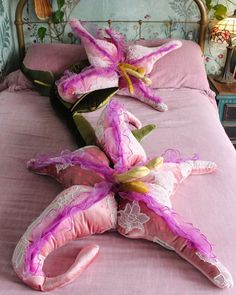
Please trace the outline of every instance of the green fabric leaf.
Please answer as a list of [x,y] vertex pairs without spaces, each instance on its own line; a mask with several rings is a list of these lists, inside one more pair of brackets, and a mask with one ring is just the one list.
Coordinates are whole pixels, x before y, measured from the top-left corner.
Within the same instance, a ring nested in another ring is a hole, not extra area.
[[72,105],[72,104],[65,102],[60,98],[58,94],[56,85],[54,83],[50,96],[50,101],[53,108],[62,121],[66,124],[70,132],[74,138],[76,142],[78,147],[84,147],[86,144],[77,127],[73,117],[72,116],[70,109]]
[[145,126],[140,129],[136,129],[132,131],[133,134],[136,139],[140,142],[141,142],[144,137],[145,137],[156,128],[156,125],[152,124],[150,124]]
[[37,34],[41,42],[43,42],[44,39],[46,34],[47,29],[44,27],[40,27],[37,32]]
[[78,130],[86,145],[96,145],[97,140],[94,129],[86,119],[80,114],[76,112],[73,115],[73,119]]
[[84,95],[82,100],[73,104],[66,102],[59,96],[56,86],[54,82],[50,96],[50,100],[52,105],[54,109],[61,118],[61,119],[65,121],[70,131],[74,137],[79,148],[87,145],[96,144],[96,138],[95,133],[93,129],[86,119],[82,117],[81,113],[91,111],[103,106],[104,104],[108,102],[111,97],[118,91],[118,88],[111,88],[94,91],[90,93]]
[[89,93],[85,94],[77,100],[72,107],[71,110],[72,113],[76,112],[79,113],[84,113],[94,111],[99,108],[100,108],[106,104],[107,104],[111,97],[117,92],[119,88],[117,87],[112,87],[114,88],[101,89],[93,91]]
[[49,96],[51,89],[52,86],[55,80],[54,74],[51,72],[44,71],[34,70],[28,68],[23,64],[22,63],[21,70],[26,77],[33,83],[40,93],[41,94],[45,96]]
[[[78,147],[82,147],[86,145],[91,145],[96,144],[96,140],[95,131],[89,123],[81,114],[82,113],[94,111],[99,108],[100,108],[106,104],[114,94],[118,91],[118,87],[97,90],[87,93],[83,95],[74,103],[69,103],[64,101],[60,96],[58,92],[57,87],[54,82],[50,95],[50,100],[52,105],[54,109],[63,120],[66,121],[68,127],[73,136],[74,136],[77,143]],[[69,70],[76,73],[80,73],[84,68],[90,65],[88,60],[82,60],[77,64],[70,66]]]

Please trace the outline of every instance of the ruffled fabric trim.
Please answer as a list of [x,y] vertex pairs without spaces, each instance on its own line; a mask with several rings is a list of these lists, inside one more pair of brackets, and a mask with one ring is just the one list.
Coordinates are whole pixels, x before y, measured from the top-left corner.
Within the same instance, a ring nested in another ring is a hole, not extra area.
[[188,161],[195,161],[200,159],[200,155],[196,153],[192,155],[194,156],[189,157],[185,156],[182,155],[179,150],[175,149],[168,149],[164,151],[165,152],[161,155],[164,159],[164,162],[167,163],[180,163]]
[[29,161],[28,161],[27,165],[28,169],[36,170],[41,169],[50,165],[63,165],[67,164],[72,165],[79,165],[84,169],[91,170],[98,173],[102,174],[107,180],[111,180],[111,175],[113,174],[113,170],[109,167],[105,165],[97,163],[94,162],[94,158],[90,159],[88,153],[85,152],[88,147],[88,145],[86,148],[73,152],[67,151],[69,150],[62,151],[60,155],[56,156],[49,155],[45,154],[39,154],[33,159]]
[[[43,246],[47,241],[54,233],[63,221],[76,213],[87,210],[89,208],[106,197],[109,193],[112,185],[105,182],[100,183],[95,185],[91,191],[81,193],[87,195],[87,196],[82,202],[77,205],[68,206],[59,212],[57,216],[49,226],[47,226],[46,230],[42,232],[40,236],[35,241],[31,242],[26,250],[25,259],[25,273],[38,274],[38,269],[33,267],[31,261],[35,259],[40,259],[39,253]],[[40,262],[35,265],[40,265]]]
[[192,224],[185,221],[182,216],[178,215],[175,211],[167,207],[162,205],[155,200],[151,195],[132,192],[128,193],[130,194],[124,193],[120,193],[121,197],[125,199],[132,201],[144,202],[147,206],[150,209],[163,218],[168,225],[172,232],[176,234],[181,237],[185,238],[188,242],[189,246],[193,247],[198,251],[202,253],[208,258],[215,258],[213,252],[211,243],[207,240],[206,236],[201,233],[199,229],[195,228]]

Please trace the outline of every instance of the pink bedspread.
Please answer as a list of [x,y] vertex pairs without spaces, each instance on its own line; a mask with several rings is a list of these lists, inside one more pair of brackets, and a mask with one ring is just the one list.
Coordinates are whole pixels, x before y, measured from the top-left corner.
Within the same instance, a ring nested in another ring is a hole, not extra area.
[[[167,148],[174,148],[189,156],[197,151],[202,159],[216,161],[218,168],[217,173],[210,175],[189,177],[176,193],[173,201],[175,209],[202,230],[215,246],[215,252],[223,263],[227,266],[236,281],[236,239],[234,235],[236,231],[236,153],[219,122],[218,113],[205,95],[196,90],[179,89],[181,90],[162,90],[158,92],[169,106],[169,112],[161,113],[133,99],[116,97],[125,103],[128,109],[136,115],[144,124],[154,123],[159,127],[142,142],[149,156],[163,153]],[[31,91],[11,93],[5,91],[0,93],[0,255],[0,294],[37,294],[22,283],[15,275],[11,266],[11,257],[15,246],[24,231],[61,190],[60,186],[51,179],[30,173],[26,168],[26,161],[38,153],[59,152],[64,149],[75,149],[76,145],[65,126],[55,115],[47,99]],[[63,268],[67,268],[77,252],[77,248],[94,240],[101,246],[98,258],[75,282],[61,289],[51,292],[53,294],[117,295],[144,295],[204,294],[209,295],[219,293],[235,294],[235,289],[220,291],[194,268],[175,254],[155,244],[145,241],[128,240],[115,233],[108,233],[100,236],[94,236],[82,241],[74,242],[58,251],[50,258],[53,262],[53,268],[47,267],[46,271],[54,275]],[[99,111],[87,115],[91,122],[96,122]]]

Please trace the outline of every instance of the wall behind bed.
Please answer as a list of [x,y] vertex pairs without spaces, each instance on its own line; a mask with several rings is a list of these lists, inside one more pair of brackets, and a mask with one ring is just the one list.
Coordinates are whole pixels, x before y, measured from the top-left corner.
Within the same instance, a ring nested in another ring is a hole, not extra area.
[[[118,10],[123,19],[129,20],[132,19],[136,20],[141,19],[150,22],[142,25],[142,37],[146,39],[161,38],[166,38],[170,37],[174,38],[195,39],[197,32],[197,26],[192,24],[175,23],[176,20],[198,20],[199,18],[197,6],[190,0],[135,0],[123,1],[126,5],[119,6],[120,1],[108,0],[98,0],[94,2],[96,6],[92,8],[85,3],[88,1],[72,0],[66,0],[70,9],[68,9],[68,15],[75,4],[80,2],[71,15],[84,19],[94,19],[98,20],[105,19],[122,19],[117,14]],[[10,69],[14,69],[17,65],[17,40],[14,26],[15,10],[18,0],[0,0],[0,77]],[[217,74],[224,63],[226,51],[224,45],[212,43],[206,40],[205,54],[205,61],[207,72]],[[137,39],[139,36],[139,27],[138,23],[117,23],[112,25],[128,37],[128,39]],[[30,24],[26,26],[26,43],[41,42],[37,32],[41,24]],[[215,2],[224,4],[228,9],[228,13],[230,16],[236,7],[236,0],[215,0]],[[25,20],[30,19],[35,19],[32,7],[33,0],[29,0],[24,16]],[[168,23],[161,23],[156,26],[150,21],[157,20],[171,20],[173,23],[171,27]],[[74,42],[73,38],[65,32],[65,42]],[[151,7],[157,7],[156,11]]]
[[10,60],[12,56],[15,52],[15,47],[13,33],[13,23],[11,20],[12,16],[11,15],[9,1],[5,0],[0,0],[0,77],[3,76],[6,71],[10,68],[9,66]]

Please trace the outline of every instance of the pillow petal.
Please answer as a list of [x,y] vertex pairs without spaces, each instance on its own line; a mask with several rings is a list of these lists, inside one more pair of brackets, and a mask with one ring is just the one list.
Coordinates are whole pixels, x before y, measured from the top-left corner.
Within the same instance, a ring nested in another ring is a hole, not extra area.
[[95,131],[98,141],[102,148],[112,161],[116,169],[126,170],[133,166],[146,161],[147,157],[145,152],[143,148],[131,132],[129,123],[134,124],[137,126],[142,127],[139,122],[134,116],[130,116],[130,113],[127,113],[121,104],[116,101],[112,100],[102,113],[98,121]]
[[134,89],[134,93],[132,94],[131,95],[127,87],[119,90],[118,93],[120,95],[130,96],[136,98],[142,102],[149,105],[155,109],[162,112],[169,110],[166,104],[162,102],[161,98],[157,95],[156,94],[154,89],[149,88],[146,84],[141,81],[136,80],[132,79]]
[[181,47],[182,46],[182,42],[178,40],[173,40],[159,47],[150,48],[139,45],[132,45],[128,47],[127,51],[127,55],[126,57],[128,62],[133,65],[139,67],[141,67],[145,69],[145,74],[149,74],[152,70],[155,63],[161,58],[172,51],[177,49]]
[[[43,175],[47,175],[52,177],[60,183],[66,188],[72,185],[83,185],[92,186],[104,180],[104,172],[109,169],[109,161],[105,154],[96,146],[88,146],[77,150],[73,152],[62,152],[61,155],[57,156],[40,155],[35,158],[28,161],[27,166],[29,170],[35,173]],[[86,169],[82,167],[85,162],[92,169]]]
[[79,20],[75,19],[74,19],[70,21],[70,25],[72,29],[82,41],[86,51],[89,60],[92,66],[97,67],[108,67],[117,62],[118,55],[116,46],[113,44],[104,40],[97,39],[92,36],[81,24]]
[[12,260],[13,267],[19,278],[33,289],[44,291],[48,291],[69,283],[79,276],[84,269],[90,264],[97,255],[99,247],[95,245],[84,248],[78,255],[74,262],[68,270],[59,275],[48,277],[43,268],[45,260],[50,253],[76,239],[103,232],[115,228],[117,206],[114,198],[114,194],[110,191],[110,186],[105,183],[101,183],[92,187],[80,185],[76,185],[69,188],[60,193],[42,213],[30,226],[23,235],[15,249]]
[[[182,217],[176,212],[166,206],[157,203],[150,206],[146,201],[148,197],[144,194],[133,193],[129,193],[128,200],[121,200],[119,205],[118,228],[118,232],[127,237],[138,239],[146,239],[175,252],[190,263],[199,270],[215,285],[220,288],[229,288],[233,287],[233,280],[231,274],[227,269],[217,258],[213,253],[211,245],[203,234],[189,222],[184,221]],[[132,207],[137,206],[138,205],[140,209],[135,214],[131,214]],[[197,248],[206,249],[209,254],[207,256],[205,252],[197,249]],[[128,213],[127,208],[131,208],[131,209]]]
[[112,69],[98,68],[89,68],[79,74],[65,74],[61,79],[56,82],[58,89],[59,95],[66,101],[72,103],[76,101],[81,95],[95,90],[116,87],[118,87],[118,76],[116,72]]

